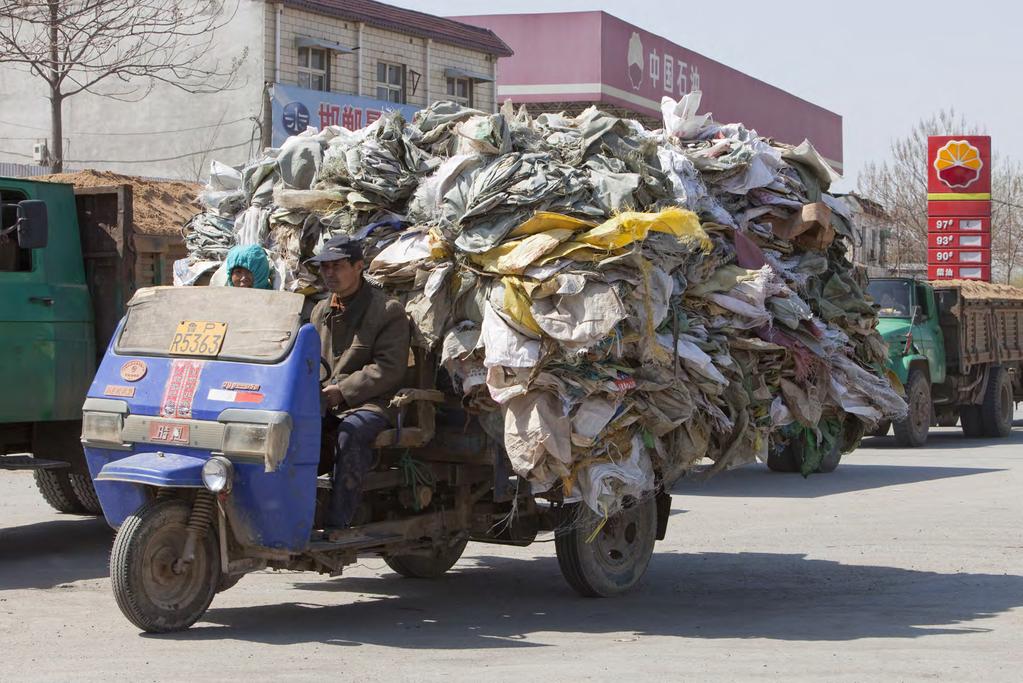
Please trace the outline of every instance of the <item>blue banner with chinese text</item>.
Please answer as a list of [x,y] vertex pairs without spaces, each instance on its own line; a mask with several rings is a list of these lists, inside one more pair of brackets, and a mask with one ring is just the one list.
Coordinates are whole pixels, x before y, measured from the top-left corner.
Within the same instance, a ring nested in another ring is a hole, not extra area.
[[356,130],[372,123],[388,111],[400,111],[409,122],[420,107],[412,105],[402,105],[363,96],[317,91],[276,83],[272,90],[273,146],[280,146],[287,137],[303,132],[308,127],[320,130],[331,125],[338,125],[351,130]]

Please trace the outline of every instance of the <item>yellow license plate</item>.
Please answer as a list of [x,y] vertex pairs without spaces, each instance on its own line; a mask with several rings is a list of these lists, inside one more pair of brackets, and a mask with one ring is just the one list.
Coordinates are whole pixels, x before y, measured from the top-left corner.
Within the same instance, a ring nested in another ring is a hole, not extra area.
[[218,355],[222,346],[226,333],[227,323],[185,320],[178,323],[169,351],[173,355],[184,355],[213,357]]

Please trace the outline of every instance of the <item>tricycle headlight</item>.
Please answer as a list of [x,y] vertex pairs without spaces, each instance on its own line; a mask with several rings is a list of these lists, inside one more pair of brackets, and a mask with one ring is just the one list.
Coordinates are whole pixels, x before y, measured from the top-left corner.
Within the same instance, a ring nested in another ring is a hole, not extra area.
[[264,424],[229,423],[225,427],[223,446],[224,452],[230,454],[258,456],[265,456],[269,426]]
[[291,430],[290,420],[270,423],[257,423],[229,422],[225,424],[223,443],[223,452],[228,455],[235,455],[277,459],[283,458],[288,446]]
[[228,459],[220,456],[214,456],[205,462],[202,469],[202,480],[207,489],[214,493],[220,493],[230,490],[233,477],[233,465]]
[[123,416],[120,414],[88,411],[83,413],[82,432],[82,440],[92,444],[101,444],[122,445]]
[[286,454],[291,434],[292,424],[291,418],[286,412],[239,409],[232,409],[223,410],[218,419],[224,426],[222,445],[222,452],[233,460],[240,458],[256,458],[264,462],[267,472],[276,470]]

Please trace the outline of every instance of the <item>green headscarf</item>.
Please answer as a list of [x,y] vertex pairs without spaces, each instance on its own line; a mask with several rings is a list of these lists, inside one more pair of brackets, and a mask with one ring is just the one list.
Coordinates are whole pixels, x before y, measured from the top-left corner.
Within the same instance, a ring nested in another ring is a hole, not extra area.
[[241,267],[253,273],[253,287],[259,289],[271,289],[270,274],[270,266],[265,252],[261,246],[253,244],[245,246],[236,246],[231,248],[227,255],[226,264],[228,277],[227,282],[228,286],[233,286],[230,275],[234,268]]

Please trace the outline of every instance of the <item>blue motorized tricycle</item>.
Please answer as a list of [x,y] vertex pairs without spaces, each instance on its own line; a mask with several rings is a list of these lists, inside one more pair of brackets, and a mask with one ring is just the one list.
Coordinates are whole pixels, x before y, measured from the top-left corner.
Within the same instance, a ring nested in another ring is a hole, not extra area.
[[468,540],[528,546],[540,531],[554,530],[559,564],[570,585],[585,596],[606,596],[628,591],[645,573],[655,540],[663,537],[671,499],[664,493],[629,501],[619,514],[605,521],[555,490],[537,494],[512,474],[506,454],[465,410],[454,393],[437,386],[443,376],[430,353],[417,349],[410,360],[407,386],[394,399],[402,414],[396,427],[381,434],[376,444],[379,456],[363,487],[363,499],[352,528],[324,531],[321,520],[330,494],[329,466],[334,440],[324,430],[320,401],[323,366],[318,335],[303,319],[304,296],[251,289],[157,287],[137,291],[111,342],[85,401],[82,440],[106,520],[117,530],[109,565],[115,599],[128,620],[146,632],[185,630],[203,615],[216,593],[234,585],[245,573],[268,568],[317,571],[335,576],[362,555],[381,556],[393,570],[407,577],[436,577],[456,563]]

